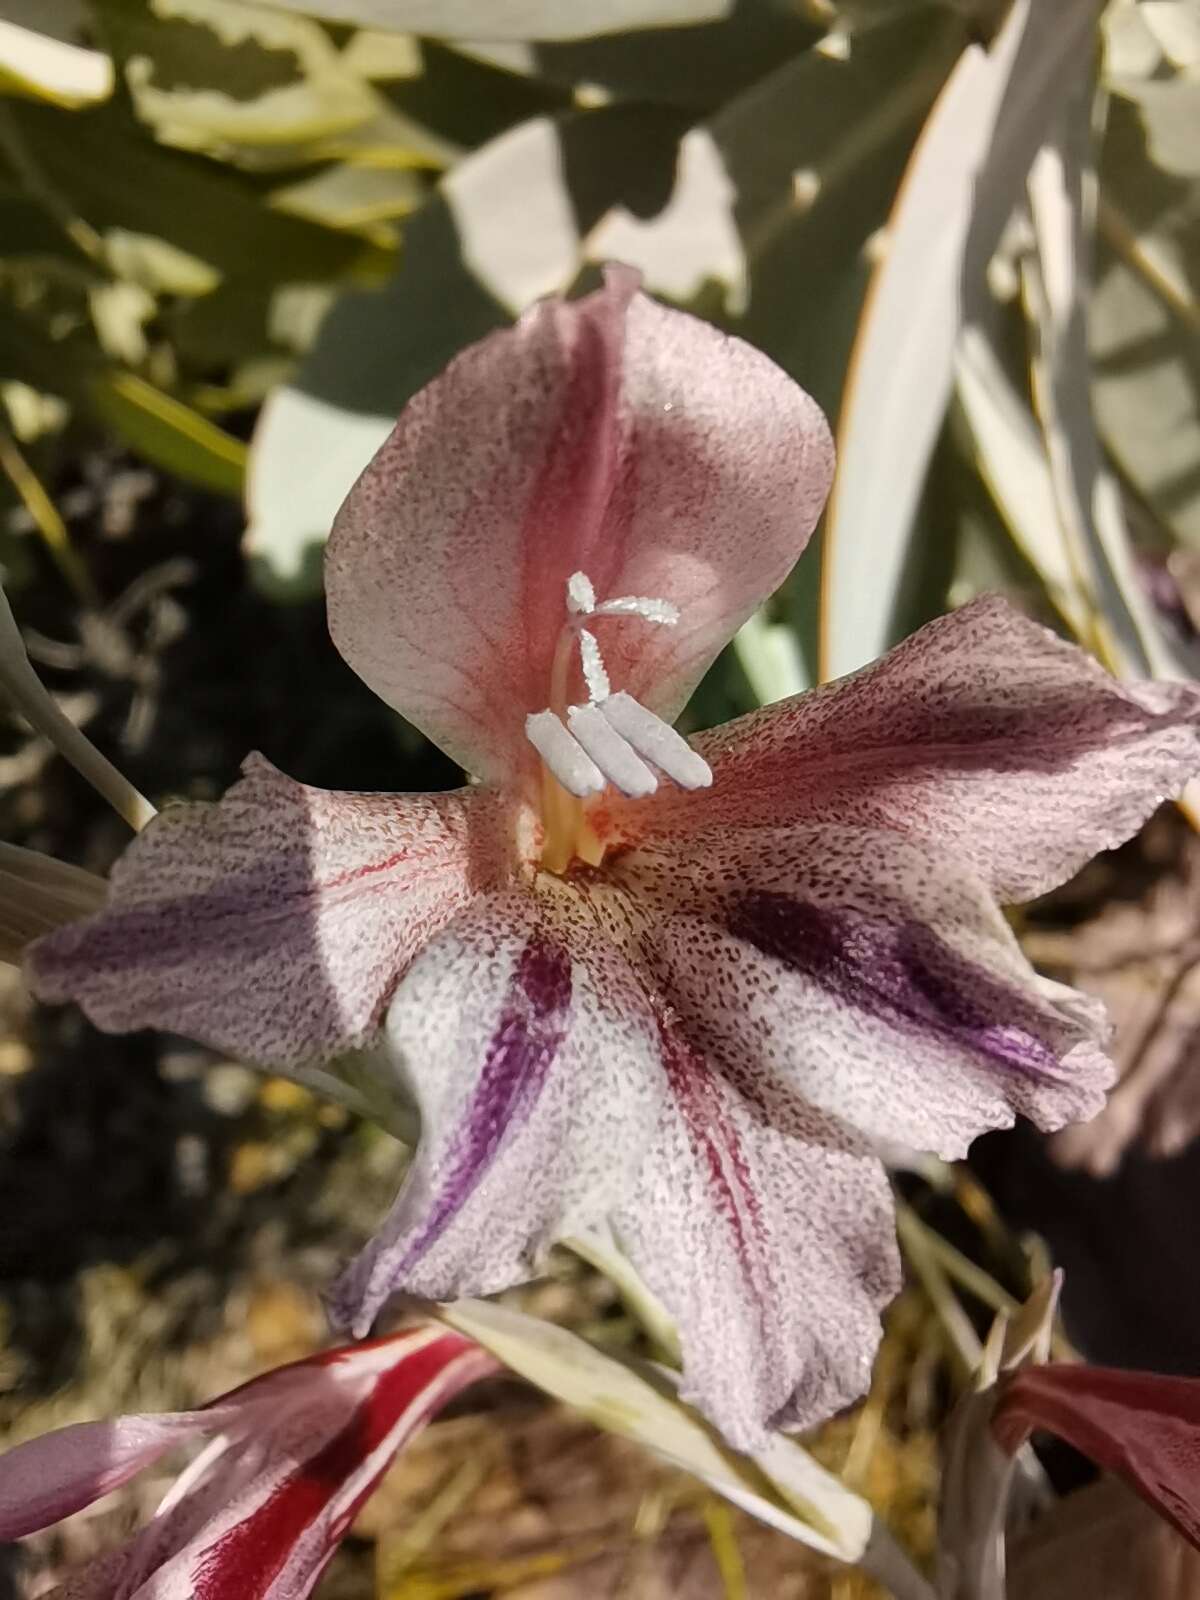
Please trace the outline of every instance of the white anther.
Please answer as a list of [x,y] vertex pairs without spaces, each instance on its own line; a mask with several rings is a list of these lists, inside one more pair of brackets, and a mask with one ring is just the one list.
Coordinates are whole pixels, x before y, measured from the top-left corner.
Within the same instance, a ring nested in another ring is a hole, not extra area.
[[596,604],[593,584],[582,571],[576,571],[567,581],[567,608],[570,615],[586,615],[594,612]]
[[709,787],[713,781],[711,769],[699,754],[693,750],[677,731],[622,690],[605,700],[598,709],[610,725],[634,750],[685,790]]
[[657,790],[657,778],[604,715],[601,706],[592,705],[573,706],[568,709],[568,726],[571,733],[611,783],[629,798],[644,798]]
[[579,629],[579,638],[582,670],[590,702],[597,702],[606,698],[610,693],[610,684],[603,662],[598,642],[594,635],[589,630]]
[[563,787],[578,798],[600,793],[605,786],[605,776],[556,715],[548,709],[526,717],[525,728],[526,736],[542,758],[547,768]]
[[652,623],[673,626],[679,622],[679,611],[670,601],[648,597],[624,596],[607,600],[594,607],[594,613],[599,616],[635,616]]

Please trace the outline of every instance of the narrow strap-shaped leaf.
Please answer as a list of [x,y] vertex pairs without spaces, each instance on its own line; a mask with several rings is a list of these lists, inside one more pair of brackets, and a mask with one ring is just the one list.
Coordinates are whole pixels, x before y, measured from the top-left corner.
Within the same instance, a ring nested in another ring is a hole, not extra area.
[[914,512],[950,390],[955,342],[969,315],[967,296],[981,291],[983,271],[1061,99],[1064,76],[1087,65],[1086,42],[1098,10],[1094,0],[1016,0],[990,50],[968,45],[948,81],[917,144],[889,222],[886,254],[874,280],[857,340],[838,430],[840,465],[828,519],[823,572],[821,675],[832,678],[863,665],[887,648]]
[[26,944],[57,927],[100,910],[107,896],[107,882],[99,876],[40,852],[0,842],[0,960],[17,963]]

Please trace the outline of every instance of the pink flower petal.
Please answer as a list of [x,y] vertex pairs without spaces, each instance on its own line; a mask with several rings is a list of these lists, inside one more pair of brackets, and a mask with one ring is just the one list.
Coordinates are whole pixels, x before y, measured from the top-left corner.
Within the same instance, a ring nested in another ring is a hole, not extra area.
[[652,1131],[661,1086],[655,1026],[648,1001],[615,944],[597,931],[586,899],[553,879],[540,902],[518,894],[481,900],[458,917],[413,964],[389,1011],[387,1036],[421,1110],[422,1138],[405,1184],[379,1235],[347,1271],[333,1293],[336,1318],[365,1331],[388,1295],[400,1289],[434,1298],[493,1292],[529,1277],[551,1242],[606,1214],[633,1181]]
[[146,1600],[306,1600],[359,1511],[398,1452],[444,1405],[465,1387],[496,1370],[495,1360],[462,1336],[425,1327],[390,1342],[390,1360],[336,1433],[293,1427],[286,1438],[274,1435],[261,1472],[138,1593]]
[[111,1420],[70,1425],[17,1446],[0,1456],[0,1541],[15,1539],[61,1520],[123,1485],[170,1449],[220,1425],[220,1417],[204,1411],[130,1416]]
[[390,994],[413,954],[487,879],[497,841],[493,798],[476,790],[428,797],[332,793],[294,783],[260,757],[250,758],[243,777],[217,805],[195,804],[168,808],[138,837],[113,871],[108,909],[38,940],[27,957],[30,981],[45,1001],[77,1000],[96,1024],[114,1032],[149,1026],[178,1031],[256,1061],[283,1065],[330,1056],[368,1041],[377,1031]]
[[992,1425],[1001,1446],[1012,1455],[1034,1430],[1046,1430],[1064,1439],[1107,1471],[1119,1474],[1137,1493],[1188,1540],[1200,1549],[1200,1379],[1073,1365],[1027,1366],[1001,1380]]
[[314,1390],[326,1404],[332,1399],[346,1418],[363,1398],[377,1372],[395,1363],[391,1340],[380,1340],[342,1350],[336,1350],[269,1372],[194,1411],[157,1414],[132,1414],[115,1419],[69,1425],[28,1441],[0,1455],[0,1540],[14,1539],[63,1519],[123,1485],[169,1450],[204,1434],[247,1426],[247,1418],[265,1420],[303,1408],[309,1426],[314,1412]]
[[[263,1376],[195,1414],[201,1426],[230,1425],[228,1448],[126,1546],[56,1592],[62,1600],[109,1600],[115,1595],[152,1600],[306,1600],[358,1512],[399,1449],[465,1386],[496,1370],[495,1360],[463,1336],[437,1327],[421,1327],[355,1348],[328,1352]],[[128,1419],[117,1426],[174,1419]]]
[[861,1133],[958,1158],[977,1134],[1025,1115],[1047,1129],[1090,1116],[1101,1106],[1113,1072],[1101,1047],[1108,1031],[1100,1005],[1034,973],[989,892],[957,863],[885,829],[830,826],[698,834],[674,846],[646,845],[622,857],[616,868],[631,890],[657,902],[664,919],[654,935],[652,960],[664,990],[705,1050],[711,1045]]
[[613,1218],[614,1230],[640,1272],[679,1324],[683,1354],[683,1396],[701,1406],[735,1448],[761,1448],[768,1426],[807,1426],[828,1416],[866,1391],[880,1333],[879,1312],[900,1286],[889,1185],[880,1162],[833,1121],[758,1075],[750,1062],[699,1053],[678,1024],[664,1021],[660,1047],[669,1095],[637,1187]]
[[1095,853],[1124,841],[1164,797],[1176,793],[1200,768],[1200,688],[1190,683],[1118,683],[1085,655],[990,595],[931,623],[863,672],[740,719],[694,741],[715,772],[713,789],[692,796],[665,788],[635,809],[614,800],[612,825],[632,837],[675,837],[699,829],[774,827],[825,822],[896,829],[977,873],[1002,902],[1029,898],[1061,882]]
[[[614,685],[671,720],[722,645],[795,563],[820,512],[833,470],[828,428],[816,405],[760,352],[700,321],[641,296],[631,270],[612,268],[603,289],[577,302],[540,302],[517,325],[470,348],[414,399],[340,511],[327,550],[326,577],[331,633],[346,659],[373,689],[476,775],[501,782],[530,760],[523,719],[551,705],[551,661],[565,616],[567,579],[579,569],[590,579],[600,600],[633,594],[671,601],[682,613],[677,628],[602,617],[594,626]],[[584,699],[578,678],[568,696]]]

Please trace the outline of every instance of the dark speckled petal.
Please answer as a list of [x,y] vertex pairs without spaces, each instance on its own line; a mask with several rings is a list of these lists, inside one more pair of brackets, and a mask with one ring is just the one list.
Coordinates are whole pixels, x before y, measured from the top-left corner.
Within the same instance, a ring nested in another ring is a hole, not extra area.
[[632,839],[680,840],[697,832],[832,823],[869,828],[889,827],[960,863],[1003,901],[1025,900],[1062,882],[1090,857],[1127,839],[1164,797],[1175,796],[1200,769],[1200,686],[1189,683],[1119,683],[1092,659],[993,596],[985,596],[949,616],[935,620],[864,671],[720,727],[693,741],[714,772],[713,788],[692,795],[664,789],[635,808],[617,798],[610,807],[612,828]]
[[619,870],[661,911],[652,953],[660,985],[705,1048],[743,1060],[767,1082],[781,1083],[860,1134],[960,1157],[975,1136],[1025,1115],[1048,1129],[1095,1114],[1113,1072],[1102,1048],[1108,1032],[1102,1006],[1034,973],[987,889],[959,866],[887,830],[826,826],[695,837],[691,854],[650,844],[625,856]]
[[97,1025],[115,1032],[150,1026],[180,1032],[262,1064],[291,1065],[337,1054],[373,1039],[400,976],[420,946],[496,874],[496,798],[480,790],[424,796],[335,793],[308,787],[285,777],[259,756],[248,759],[244,777],[217,803],[168,807],[134,842],[113,871],[107,908],[37,941],[26,958],[34,992],[47,1001],[76,1000]]
[[627,1202],[613,1218],[613,1227],[635,1264],[679,1324],[684,1361],[683,1394],[713,1418],[731,1444],[750,1450],[760,1447],[769,1425],[810,1426],[865,1393],[880,1332],[879,1312],[900,1286],[890,1188],[881,1163],[861,1139],[784,1087],[760,1077],[752,1061],[714,1046],[701,1053],[680,1017],[667,1013],[662,1020],[662,1067],[668,1086],[653,1144]]

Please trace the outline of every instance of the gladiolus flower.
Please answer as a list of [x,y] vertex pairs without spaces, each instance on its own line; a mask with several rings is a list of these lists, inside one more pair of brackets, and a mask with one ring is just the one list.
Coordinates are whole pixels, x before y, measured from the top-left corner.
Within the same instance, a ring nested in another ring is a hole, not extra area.
[[421,1140],[395,1209],[334,1292],[338,1313],[362,1333],[395,1289],[439,1299],[497,1291],[532,1274],[554,1239],[605,1223],[680,1325],[685,1387],[735,1445],[754,1447],[767,1425],[811,1424],[862,1393],[898,1270],[888,1183],[872,1142],[883,1137],[958,1157],[975,1135],[1025,1114],[1047,1129],[1095,1112],[1109,1077],[1100,1007],[1030,969],[996,903],[1040,893],[1134,830],[1153,806],[1200,768],[1200,691],[1182,684],[1121,685],[1082,654],[990,597],[933,623],[866,671],[686,742],[670,726],[706,666],[798,558],[829,489],[833,449],[818,407],[750,346],[641,295],[629,269],[610,269],[603,289],[572,304],[553,298],[465,353],[413,400],[339,512],[326,557],[330,628],[342,654],[371,687],[480,780],[449,795],[345,795],[303,788],[255,757],[222,803],[168,809],[115,868],[107,910],[40,941],[28,969],[43,998],[76,999],[102,1028],[168,1027],[265,1063],[301,1063],[384,1037],[422,1116]]
[[492,1357],[462,1335],[427,1325],[350,1348],[334,1349],[268,1373],[194,1411],[120,1418],[68,1426],[16,1447],[0,1458],[0,1541],[19,1537],[58,1521],[118,1488],[172,1449],[207,1434],[212,1440],[182,1473],[150,1522],[125,1547],[95,1561],[47,1600],[268,1600],[306,1600],[358,1513],[397,1453],[458,1391],[498,1368]]

